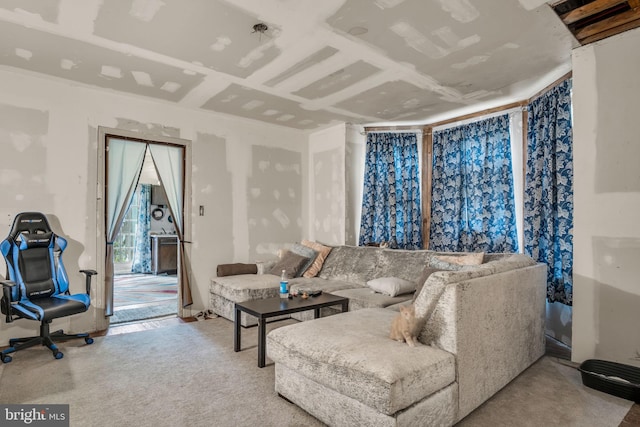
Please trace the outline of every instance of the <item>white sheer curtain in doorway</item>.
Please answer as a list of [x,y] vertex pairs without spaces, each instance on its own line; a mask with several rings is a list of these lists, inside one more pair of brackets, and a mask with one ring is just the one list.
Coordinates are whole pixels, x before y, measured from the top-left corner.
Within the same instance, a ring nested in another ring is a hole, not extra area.
[[142,167],[146,148],[146,144],[112,138],[107,141],[108,154],[107,159],[107,173],[109,184],[107,188],[106,235],[107,239],[106,246],[105,289],[106,300],[105,309],[105,316],[113,316],[113,292],[114,260],[113,243],[120,229],[128,207],[133,197]]
[[190,264],[185,250],[183,212],[184,204],[184,191],[183,148],[169,145],[149,144],[149,148],[158,176],[166,194],[170,213],[173,219],[174,226],[179,239],[180,283],[183,307],[187,307],[193,303],[190,288],[189,278]]

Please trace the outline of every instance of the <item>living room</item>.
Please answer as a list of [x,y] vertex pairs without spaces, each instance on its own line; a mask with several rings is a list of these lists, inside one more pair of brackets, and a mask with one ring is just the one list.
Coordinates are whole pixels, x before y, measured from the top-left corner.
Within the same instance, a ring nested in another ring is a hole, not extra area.
[[[107,329],[105,283],[104,141],[100,141],[100,130],[116,130],[154,140],[182,139],[188,152],[184,219],[192,304],[180,308],[180,316],[190,317],[207,308],[210,278],[216,275],[216,265],[231,262],[254,262],[273,255],[284,244],[307,238],[331,244],[357,244],[357,228],[363,173],[364,125],[396,125],[407,121],[349,124],[347,119],[324,127],[301,129],[200,108],[209,98],[194,92],[177,94],[178,102],[168,96],[141,96],[139,89],[131,94],[78,80],[73,83],[57,74],[45,75],[15,64],[15,48],[32,49],[30,35],[17,40],[7,27],[33,26],[45,39],[62,31],[58,26],[32,17],[42,9],[21,13],[2,3],[3,64],[0,70],[0,133],[3,141],[0,189],[3,201],[0,217],[7,231],[16,213],[35,210],[47,213],[55,230],[70,240],[65,259],[72,283],[83,280],[77,270],[91,267],[99,272],[92,289],[92,305],[87,314],[56,322],[59,327],[73,331],[99,331]],[[568,46],[559,66],[512,86],[519,89],[511,98],[453,108],[416,123],[422,125],[530,98],[570,71],[573,79],[574,149],[574,306],[548,305],[548,333],[571,347],[574,363],[596,357],[639,365],[640,338],[635,327],[640,319],[637,285],[640,236],[635,212],[640,205],[640,178],[635,162],[639,155],[637,114],[640,92],[637,77],[640,60],[634,53],[640,40],[640,32],[637,28],[587,46]],[[186,67],[187,61],[174,62],[151,51],[142,51],[106,42],[104,37],[90,36],[108,63],[114,50],[125,56],[128,49],[160,69]],[[3,322],[0,327],[0,344],[5,345],[10,337],[32,335],[38,327],[22,321],[8,325]],[[219,94],[228,84],[243,81],[235,77],[222,81],[220,75],[193,65],[203,84]],[[253,18],[278,23],[277,16],[264,5],[253,4]],[[86,29],[68,30],[63,36],[80,38]],[[330,188],[332,203],[317,202]],[[278,75],[268,69],[253,79]],[[254,44],[260,45],[260,34],[252,34]],[[286,61],[294,67],[299,55]],[[273,215],[278,209],[286,215]]]

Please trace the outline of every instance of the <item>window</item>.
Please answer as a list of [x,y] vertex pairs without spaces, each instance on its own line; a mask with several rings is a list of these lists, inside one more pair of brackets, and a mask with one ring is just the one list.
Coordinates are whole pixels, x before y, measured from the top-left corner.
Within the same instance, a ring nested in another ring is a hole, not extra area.
[[125,216],[121,229],[113,243],[114,247],[114,271],[116,274],[123,273],[130,273],[136,241],[136,236],[138,219],[140,186],[137,186],[134,196]]

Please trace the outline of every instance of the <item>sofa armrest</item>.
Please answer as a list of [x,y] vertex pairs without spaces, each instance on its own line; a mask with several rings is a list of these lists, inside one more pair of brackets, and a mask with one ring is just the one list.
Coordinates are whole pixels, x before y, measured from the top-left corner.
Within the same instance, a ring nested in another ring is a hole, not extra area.
[[545,351],[545,340],[544,336],[546,293],[546,264],[537,264],[530,266],[447,284],[435,307],[433,314],[425,326],[421,339],[456,355],[457,371],[457,380],[459,387],[458,421],[485,401],[543,355]]

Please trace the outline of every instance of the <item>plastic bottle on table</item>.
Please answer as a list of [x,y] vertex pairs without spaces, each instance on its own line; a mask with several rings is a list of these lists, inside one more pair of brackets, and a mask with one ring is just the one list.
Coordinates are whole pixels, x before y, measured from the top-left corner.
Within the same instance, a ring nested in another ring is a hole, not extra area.
[[286,275],[286,270],[283,269],[282,272],[280,284],[280,289],[279,293],[281,298],[288,298],[288,279]]

